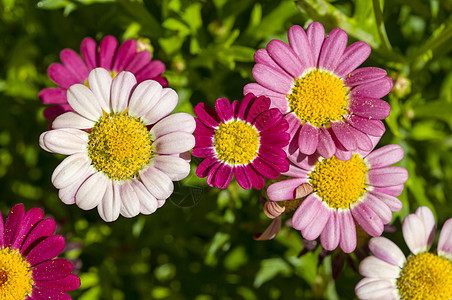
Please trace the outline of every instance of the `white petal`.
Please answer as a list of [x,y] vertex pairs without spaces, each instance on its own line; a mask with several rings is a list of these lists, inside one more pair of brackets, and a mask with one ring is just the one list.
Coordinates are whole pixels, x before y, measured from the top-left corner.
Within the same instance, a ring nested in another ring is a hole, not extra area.
[[426,232],[424,224],[421,218],[415,214],[410,214],[405,217],[402,226],[402,230],[405,241],[410,250],[413,254],[417,254],[423,252],[427,250],[427,243]]
[[56,153],[67,155],[71,155],[77,153],[85,151],[87,146],[88,140],[88,135],[86,132],[76,129],[68,128],[63,129],[58,129],[45,132],[41,135],[40,140],[40,144],[42,148],[51,152]]
[[109,181],[102,172],[97,172],[87,179],[81,186],[75,195],[76,201],[77,206],[84,210],[88,210],[92,209],[97,206],[98,206],[105,194]]
[[452,260],[452,219],[448,219],[444,224],[440,233],[440,235],[438,243],[438,254],[449,259],[450,260]]
[[389,279],[398,278],[401,269],[398,267],[390,264],[374,256],[369,256],[364,259],[361,263],[359,267],[359,273],[366,277],[374,278]]
[[58,194],[61,201],[66,204],[70,205],[75,203],[75,196],[78,190],[84,181],[93,174],[92,172],[88,172],[81,177],[76,181],[69,185],[59,190]]
[[142,182],[147,189],[155,198],[160,199],[167,199],[172,193],[174,189],[173,183],[170,178],[166,174],[159,170],[151,166],[144,171],[144,172],[140,174],[140,178]]
[[89,86],[92,91],[99,101],[101,107],[105,112],[110,113],[110,109],[109,105],[110,101],[110,91],[111,87],[112,79],[110,72],[102,68],[97,68],[92,70],[89,74],[88,79]]
[[161,94],[162,90],[162,86],[158,82],[151,80],[147,80],[142,82],[136,87],[131,96],[129,104],[129,115],[136,117],[140,117],[153,108],[155,104],[159,101]]
[[95,122],[102,116],[102,111],[101,106],[97,98],[89,88],[81,84],[73,84],[67,91],[67,101],[75,111],[86,118]]
[[382,299],[387,300],[394,298],[389,295],[395,295],[396,291],[396,288],[391,280],[383,280],[371,278],[364,278],[359,282],[355,288],[355,292],[358,298],[364,300],[370,299],[374,300],[378,299]]
[[90,161],[85,153],[79,153],[67,157],[56,167],[52,175],[51,179],[54,186],[59,189],[63,188],[71,184],[76,181],[81,177],[91,171],[92,173],[92,167],[90,167]]
[[124,112],[128,106],[130,97],[133,89],[137,82],[135,77],[131,72],[123,71],[116,76],[113,80],[111,85],[110,104],[111,110],[115,112]]
[[384,237],[375,237],[370,240],[368,246],[371,251],[376,257],[389,263],[395,266],[403,267],[406,260],[405,256],[398,246],[390,240]]
[[172,181],[178,181],[187,177],[190,172],[190,164],[185,160],[181,158],[174,156],[168,156],[160,155],[153,158],[154,167],[167,174]]
[[146,112],[143,118],[146,124],[153,124],[166,116],[172,112],[176,106],[178,101],[178,97],[177,93],[173,90],[169,88],[163,88],[160,98],[153,108]]
[[433,243],[435,235],[435,227],[436,223],[432,212],[428,207],[422,206],[424,207],[419,207],[415,212],[415,214],[421,218],[424,224],[425,232],[426,236],[425,237],[427,241],[427,250],[430,249],[430,248]]
[[140,203],[140,212],[144,214],[151,214],[156,211],[158,207],[158,203],[156,198],[152,195],[140,181],[135,180],[131,182],[131,185],[135,192]]
[[176,132],[180,132],[193,133],[196,127],[196,123],[194,119],[190,114],[184,113],[176,113],[166,117],[159,121],[151,128],[150,132],[154,139],[170,133]]
[[193,135],[189,133],[183,132],[175,132],[162,136],[154,141],[153,146],[156,152],[160,154],[178,154],[189,150],[193,148],[195,144],[195,139]]
[[159,208],[163,206],[165,204],[166,200],[167,199],[157,199],[157,208]]
[[119,217],[121,204],[121,200],[119,192],[119,184],[115,182],[110,181],[107,186],[104,196],[97,207],[99,215],[104,221],[109,222],[115,221]]
[[140,210],[140,202],[135,191],[132,187],[130,182],[126,182],[119,186],[119,192],[121,200],[121,206],[120,213],[125,217],[130,218],[135,216],[139,214]]
[[75,112],[71,111],[65,113],[60,115],[53,121],[52,126],[53,129],[68,128],[83,129],[87,129],[92,128],[95,124],[96,123],[86,118]]

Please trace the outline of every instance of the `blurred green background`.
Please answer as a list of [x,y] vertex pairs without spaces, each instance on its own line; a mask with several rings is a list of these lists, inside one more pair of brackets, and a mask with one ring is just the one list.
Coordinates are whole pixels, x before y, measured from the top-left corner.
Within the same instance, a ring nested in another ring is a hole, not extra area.
[[[407,252],[400,231],[400,220],[419,206],[426,205],[432,209],[440,227],[452,214],[452,132],[452,0],[446,0],[342,0],[338,1],[210,0],[45,0],[38,2],[27,0],[0,0],[0,170],[1,210],[4,216],[14,203],[23,202],[26,208],[40,207],[57,220],[60,233],[67,238],[68,249],[63,255],[73,260],[83,285],[71,294],[74,299],[190,299],[200,300],[233,299],[353,299],[355,284],[362,278],[346,265],[336,282],[331,278],[331,255],[317,267],[319,249],[297,258],[303,247],[300,233],[285,226],[274,241],[254,242],[253,235],[264,230],[271,222],[263,215],[259,191],[243,191],[236,183],[222,191],[210,188],[193,174],[176,185],[175,192],[163,207],[152,215],[127,219],[123,217],[113,223],[104,223],[95,210],[87,212],[62,203],[50,181],[51,174],[63,156],[52,155],[39,148],[38,137],[49,126],[42,116],[43,106],[36,97],[40,89],[54,85],[46,75],[48,65],[59,60],[59,51],[66,47],[78,51],[83,37],[90,36],[98,41],[110,33],[122,41],[131,38],[149,38],[155,57],[167,65],[165,75],[180,97],[178,111],[193,113],[193,106],[200,101],[213,105],[216,98],[241,99],[243,85],[252,81],[253,53],[275,38],[287,41],[287,29],[295,23],[305,27],[312,21],[322,22],[327,31],[339,26],[349,33],[349,43],[364,39],[374,50],[364,66],[376,66],[386,69],[395,82],[395,89],[385,99],[392,105],[391,116],[386,120],[387,130],[380,144],[398,143],[407,152],[400,165],[408,169],[410,177],[401,196],[405,207],[393,219],[397,232],[384,234],[393,239]],[[200,160],[193,158],[193,171]]]

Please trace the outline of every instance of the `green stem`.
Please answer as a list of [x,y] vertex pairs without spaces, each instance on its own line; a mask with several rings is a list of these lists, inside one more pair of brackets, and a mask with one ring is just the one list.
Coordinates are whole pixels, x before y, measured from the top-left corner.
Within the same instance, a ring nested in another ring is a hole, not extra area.
[[374,12],[377,25],[377,28],[379,36],[381,40],[382,45],[385,49],[389,50],[393,49],[389,41],[385,28],[382,16],[382,12],[380,6],[380,1],[378,0],[372,0],[373,4]]

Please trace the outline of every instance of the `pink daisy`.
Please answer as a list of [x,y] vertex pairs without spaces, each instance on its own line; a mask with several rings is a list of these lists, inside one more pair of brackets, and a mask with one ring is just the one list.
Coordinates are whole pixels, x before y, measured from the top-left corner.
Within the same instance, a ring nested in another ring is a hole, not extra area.
[[308,240],[313,240],[320,236],[321,245],[327,250],[333,250],[339,245],[344,252],[349,253],[355,250],[357,241],[356,235],[355,220],[370,236],[380,236],[384,229],[384,224],[391,222],[393,212],[401,210],[402,204],[396,197],[402,192],[404,183],[408,177],[407,171],[403,167],[389,166],[403,159],[404,152],[399,145],[387,145],[368,154],[362,153],[354,153],[347,161],[341,160],[334,156],[327,159],[317,155],[306,156],[300,155],[297,160],[291,161],[289,170],[282,174],[291,178],[270,185],[267,191],[270,200],[275,201],[301,201],[297,195],[301,190],[306,190],[304,183],[309,183],[313,190],[299,205],[292,218],[292,225],[295,229],[300,230],[303,237]]
[[45,219],[41,209],[34,208],[25,213],[23,205],[18,203],[10,211],[5,224],[0,213],[0,299],[10,300],[23,299],[72,299],[66,292],[77,289],[80,285],[80,279],[72,273],[73,265],[66,259],[54,259],[65,248],[65,239],[59,235],[54,235],[56,222],[52,219]]
[[381,137],[386,129],[381,120],[389,116],[390,108],[388,103],[380,99],[391,91],[393,84],[391,79],[386,76],[386,71],[375,67],[356,68],[366,60],[371,51],[370,46],[361,40],[347,47],[347,33],[339,28],[332,30],[326,38],[323,26],[319,23],[311,23],[306,32],[299,26],[292,26],[288,32],[289,45],[279,40],[271,40],[265,49],[260,49],[255,54],[256,64],[253,69],[253,76],[257,83],[247,84],[244,88],[244,93],[252,93],[258,96],[268,96],[272,101],[272,107],[278,107],[288,121],[297,123],[290,132],[291,140],[295,140],[296,148],[289,148],[291,155],[294,151],[309,155],[316,152],[326,158],[330,158],[338,151],[371,151],[371,137]]
[[67,112],[57,117],[52,124],[54,129],[40,135],[40,145],[45,151],[69,155],[55,170],[52,176],[52,182],[59,191],[59,197],[66,204],[76,204],[81,208],[87,210],[97,207],[100,215],[105,221],[115,221],[120,214],[126,217],[133,217],[140,213],[150,214],[163,205],[174,189],[173,182],[185,178],[190,172],[190,155],[188,151],[194,147],[195,140],[192,134],[196,125],[193,117],[185,113],[170,114],[177,105],[178,97],[174,90],[162,87],[157,81],[147,80],[139,84],[132,73],[124,71],[120,73],[113,79],[108,71],[102,68],[96,68],[90,72],[88,79],[90,88],[80,84],[75,84],[68,89],[68,101],[74,111]]
[[77,83],[88,84],[88,76],[90,71],[95,68],[101,67],[109,71],[113,77],[122,71],[128,71],[134,74],[138,83],[148,79],[154,80],[158,82],[164,87],[168,86],[167,80],[161,76],[165,70],[165,66],[161,61],[155,60],[152,61],[150,52],[146,50],[141,51],[137,51],[137,42],[134,40],[126,40],[118,49],[118,43],[115,37],[111,36],[106,36],[101,42],[99,48],[96,43],[92,38],[88,37],[83,40],[81,44],[81,51],[82,59],[73,49],[63,49],[60,53],[60,58],[63,64],[57,63],[51,64],[48,69],[48,76],[60,87],[54,88],[47,88],[40,91],[39,98],[43,103],[53,105],[44,111],[44,116],[51,121],[61,114],[72,109],[67,100],[66,95],[67,89],[72,85]]
[[289,136],[286,132],[289,126],[277,108],[270,109],[270,100],[266,97],[257,97],[248,93],[241,102],[235,101],[231,104],[227,99],[223,98],[218,99],[215,104],[216,111],[203,103],[199,103],[194,110],[197,117],[195,135],[196,143],[192,154],[197,157],[205,158],[197,168],[196,173],[199,177],[207,177],[207,184],[223,189],[227,187],[234,173],[239,185],[245,189],[262,189],[265,184],[264,178],[276,179],[283,172],[288,170],[288,162],[286,158],[286,153],[281,149],[288,144]]
[[369,247],[374,256],[367,257],[361,262],[359,270],[364,277],[356,286],[355,291],[359,299],[369,299],[438,300],[452,300],[452,219],[448,219],[444,224],[439,237],[437,254],[428,252],[433,243],[435,236],[435,219],[430,209],[426,207],[419,207],[414,214],[409,214],[404,220],[402,227],[404,239],[411,253],[407,258],[395,243],[384,237],[372,238],[369,243]]

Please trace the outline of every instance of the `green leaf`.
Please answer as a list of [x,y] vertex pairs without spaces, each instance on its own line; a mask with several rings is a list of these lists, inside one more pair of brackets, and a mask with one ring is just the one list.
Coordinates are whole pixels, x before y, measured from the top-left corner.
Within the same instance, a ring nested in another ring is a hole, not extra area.
[[261,261],[261,265],[253,283],[254,287],[258,288],[264,283],[272,279],[278,275],[289,276],[292,274],[292,270],[289,264],[281,258],[268,258],[270,259],[265,259]]

